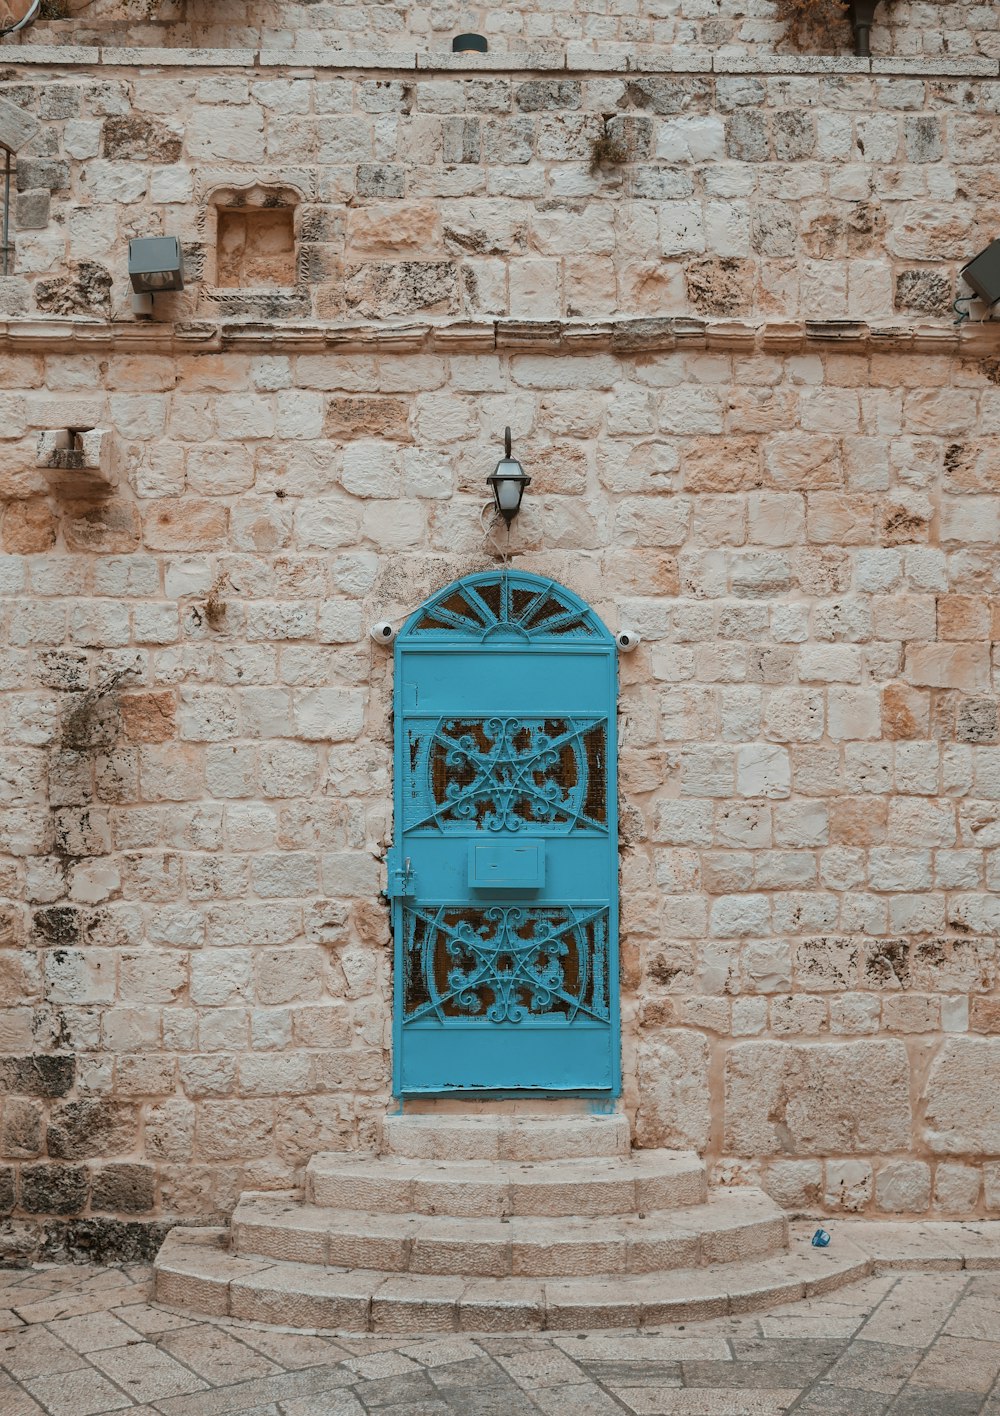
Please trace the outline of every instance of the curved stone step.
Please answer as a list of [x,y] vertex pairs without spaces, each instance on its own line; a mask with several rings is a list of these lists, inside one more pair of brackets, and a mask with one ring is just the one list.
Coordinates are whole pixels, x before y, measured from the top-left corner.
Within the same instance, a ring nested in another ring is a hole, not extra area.
[[628,1155],[632,1144],[628,1117],[618,1114],[590,1114],[551,1116],[504,1114],[461,1115],[437,1112],[388,1116],[381,1120],[383,1152],[411,1159],[536,1161]]
[[244,1194],[232,1218],[232,1247],[237,1255],[341,1267],[429,1275],[548,1278],[590,1275],[638,1274],[761,1257],[785,1246],[788,1222],[784,1212],[760,1191],[740,1188],[714,1191],[707,1204],[638,1216],[477,1218],[369,1213],[329,1209],[275,1194]]
[[622,1156],[534,1162],[425,1160],[362,1153],[323,1153],[313,1157],[306,1170],[306,1200],[316,1204],[377,1213],[467,1216],[587,1216],[644,1213],[704,1203],[708,1194],[705,1165],[693,1152],[646,1150]]
[[543,1281],[530,1278],[453,1278],[366,1270],[348,1270],[236,1256],[226,1251],[224,1230],[172,1230],[154,1262],[157,1301],[189,1311],[299,1327],[358,1332],[516,1331],[656,1325],[749,1311],[825,1292],[869,1274],[873,1261],[849,1241],[838,1236],[828,1249],[813,1249],[808,1241],[815,1225],[795,1225],[788,1252],[772,1258],[660,1273]]

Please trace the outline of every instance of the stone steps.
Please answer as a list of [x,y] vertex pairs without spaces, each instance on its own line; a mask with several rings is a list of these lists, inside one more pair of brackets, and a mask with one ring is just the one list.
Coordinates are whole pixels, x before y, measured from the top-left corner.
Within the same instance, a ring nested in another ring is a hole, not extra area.
[[708,1196],[704,1163],[694,1153],[651,1150],[615,1156],[539,1161],[427,1160],[394,1155],[374,1156],[363,1153],[324,1153],[313,1157],[306,1170],[305,1199],[312,1204],[385,1214],[445,1215],[475,1217],[502,1216],[584,1216],[637,1214],[703,1204]]
[[618,1114],[597,1114],[537,1115],[512,1113],[454,1114],[436,1112],[386,1116],[382,1122],[382,1153],[415,1160],[464,1161],[514,1161],[533,1162],[618,1156],[627,1157],[632,1149],[628,1117]]
[[185,1310],[296,1327],[359,1332],[503,1331],[650,1326],[749,1311],[826,1292],[870,1273],[873,1260],[843,1237],[828,1249],[814,1249],[809,1242],[814,1225],[793,1225],[788,1252],[767,1258],[662,1273],[539,1279],[528,1277],[451,1277],[322,1266],[263,1257],[247,1258],[228,1252],[226,1230],[173,1229],[156,1260],[156,1300]]
[[783,1211],[761,1192],[749,1189],[719,1189],[706,1204],[645,1214],[557,1217],[528,1216],[472,1218],[462,1216],[358,1212],[298,1202],[294,1195],[244,1194],[232,1219],[233,1252],[241,1257],[261,1256],[300,1263],[414,1274],[501,1278],[509,1276],[548,1278],[649,1273],[759,1258],[785,1247],[788,1223]]
[[533,1113],[515,1109],[413,1112],[384,1119],[378,1154],[329,1153],[313,1156],[306,1170],[304,1194],[244,1193],[227,1231],[172,1230],[155,1261],[157,1299],[187,1310],[301,1327],[367,1332],[514,1331],[550,1328],[636,1326],[742,1311],[824,1290],[867,1273],[871,1258],[849,1241],[830,1251],[811,1248],[804,1228],[790,1245],[785,1213],[759,1190],[747,1187],[707,1191],[705,1165],[693,1152],[631,1151],[627,1118],[582,1110]]

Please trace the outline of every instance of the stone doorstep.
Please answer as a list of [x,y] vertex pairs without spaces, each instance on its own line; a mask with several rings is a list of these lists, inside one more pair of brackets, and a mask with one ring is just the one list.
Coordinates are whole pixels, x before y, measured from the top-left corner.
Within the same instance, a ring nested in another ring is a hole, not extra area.
[[157,1301],[170,1307],[287,1326],[358,1332],[502,1331],[649,1326],[751,1311],[804,1297],[817,1296],[870,1274],[874,1261],[843,1237],[828,1249],[813,1249],[809,1242],[813,1225],[796,1226],[790,1252],[768,1259],[660,1274],[552,1280],[525,1278],[465,1278],[333,1269],[287,1262],[243,1260],[220,1251],[215,1236],[201,1242],[202,1231],[188,1231],[184,1241],[169,1235],[155,1263]]
[[362,1152],[322,1153],[313,1157],[306,1170],[305,1198],[314,1204],[385,1214],[444,1214],[473,1217],[510,1215],[587,1216],[643,1213],[706,1203],[707,1185],[705,1165],[695,1153],[652,1150],[633,1152],[631,1156],[536,1162],[421,1161],[395,1156],[376,1156]]
[[300,1203],[293,1195],[245,1194],[232,1217],[233,1250],[244,1258],[263,1256],[282,1261],[424,1275],[547,1278],[650,1273],[755,1259],[785,1249],[788,1223],[784,1212],[761,1191],[742,1188],[714,1191],[708,1203],[673,1211],[658,1211],[645,1215],[479,1218],[354,1212]]
[[587,1114],[545,1117],[510,1114],[458,1115],[437,1113],[387,1116],[381,1122],[382,1151],[397,1156],[423,1160],[538,1161],[630,1155],[631,1139],[628,1119],[624,1114]]

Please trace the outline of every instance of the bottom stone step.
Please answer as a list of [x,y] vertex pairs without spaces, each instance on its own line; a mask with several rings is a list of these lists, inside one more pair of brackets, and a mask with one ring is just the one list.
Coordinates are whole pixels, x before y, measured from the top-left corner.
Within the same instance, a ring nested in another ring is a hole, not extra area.
[[812,1226],[792,1226],[788,1252],[768,1259],[661,1273],[559,1280],[464,1278],[327,1268],[316,1265],[235,1256],[228,1251],[225,1230],[175,1229],[169,1234],[154,1263],[157,1301],[190,1311],[301,1328],[357,1332],[508,1331],[645,1326],[740,1313],[821,1293],[867,1275],[873,1260],[846,1238],[826,1250],[811,1247]]

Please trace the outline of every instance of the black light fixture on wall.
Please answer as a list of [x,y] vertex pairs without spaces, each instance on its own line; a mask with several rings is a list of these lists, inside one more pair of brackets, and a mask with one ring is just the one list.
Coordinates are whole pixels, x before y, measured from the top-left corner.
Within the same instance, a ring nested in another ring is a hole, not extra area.
[[530,484],[531,478],[527,476],[518,460],[511,456],[511,430],[509,426],[505,428],[504,440],[505,452],[504,458],[499,461],[495,470],[486,480],[493,494],[497,512],[509,527],[519,511],[525,488]]
[[488,52],[488,41],[484,36],[474,33],[463,33],[454,37],[452,41],[452,53],[484,53]]

